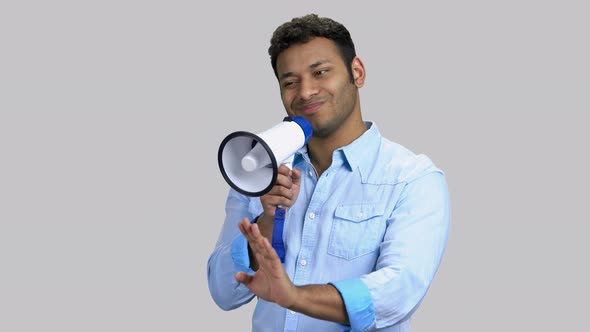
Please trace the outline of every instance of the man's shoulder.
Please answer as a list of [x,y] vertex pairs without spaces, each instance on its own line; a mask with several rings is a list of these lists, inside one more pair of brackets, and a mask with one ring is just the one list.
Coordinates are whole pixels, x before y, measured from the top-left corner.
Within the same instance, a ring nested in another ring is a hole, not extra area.
[[367,180],[372,179],[376,181],[394,184],[402,182],[410,182],[420,177],[433,172],[442,172],[426,154],[418,154],[403,145],[395,142],[382,136],[380,140],[380,145],[375,158],[372,168],[368,175]]

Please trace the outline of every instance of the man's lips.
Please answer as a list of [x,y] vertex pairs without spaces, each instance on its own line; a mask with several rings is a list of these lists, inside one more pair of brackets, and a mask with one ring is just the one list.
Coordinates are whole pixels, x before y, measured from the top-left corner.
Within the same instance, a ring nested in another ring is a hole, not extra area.
[[298,107],[300,111],[306,115],[309,115],[315,113],[323,104],[323,102],[316,102],[308,104]]

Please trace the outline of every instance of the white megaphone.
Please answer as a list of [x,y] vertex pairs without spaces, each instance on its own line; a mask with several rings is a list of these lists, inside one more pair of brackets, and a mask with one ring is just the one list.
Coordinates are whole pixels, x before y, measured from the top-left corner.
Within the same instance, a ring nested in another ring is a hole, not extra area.
[[222,142],[218,151],[218,161],[221,172],[225,180],[233,189],[247,196],[261,196],[269,192],[276,182],[279,166],[284,163],[290,168],[293,161],[295,152],[305,145],[313,133],[311,125],[304,117],[285,117],[282,122],[257,135],[249,132],[239,131],[229,134]]

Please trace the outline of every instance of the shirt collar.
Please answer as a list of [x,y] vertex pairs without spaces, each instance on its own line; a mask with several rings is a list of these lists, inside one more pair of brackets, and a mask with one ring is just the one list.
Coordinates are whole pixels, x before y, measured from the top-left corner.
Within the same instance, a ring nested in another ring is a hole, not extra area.
[[[374,161],[374,157],[377,153],[381,136],[376,124],[370,121],[364,121],[365,125],[368,129],[359,137],[349,144],[334,151],[332,160],[332,164],[338,163],[342,163],[348,167],[349,171],[351,171],[358,167],[362,173],[373,165]],[[295,156],[296,160],[302,158],[309,160],[307,153],[307,146],[304,146],[299,150]]]
[[365,124],[368,129],[364,133],[351,143],[337,150],[341,150],[352,172],[356,167],[360,169],[362,173],[368,168],[372,166],[378,149],[381,136],[376,124],[370,121],[365,121]]

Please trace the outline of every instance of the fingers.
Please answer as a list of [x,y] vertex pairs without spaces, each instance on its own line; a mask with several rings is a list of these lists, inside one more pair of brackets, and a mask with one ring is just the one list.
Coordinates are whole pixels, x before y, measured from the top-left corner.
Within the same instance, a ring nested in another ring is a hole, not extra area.
[[292,170],[285,166],[285,165],[281,165],[278,169],[277,175],[277,179],[275,185],[283,186],[284,187],[288,189],[291,188],[292,184],[292,178],[291,180]]
[[261,234],[257,224],[251,224],[246,217],[239,224],[239,229],[241,233],[245,236],[249,244],[252,251],[255,255],[260,265],[261,261],[272,259],[279,259],[274,248],[270,244],[267,238],[266,238]]
[[237,225],[241,233],[245,236],[248,241],[254,240],[255,238],[253,234],[253,230],[252,230],[254,227],[258,228],[256,224],[251,224],[248,218],[243,218],[241,222]]
[[266,212],[270,214],[274,214],[274,207],[281,205],[287,207],[291,207],[294,203],[298,195],[301,181],[301,171],[297,169],[290,170],[286,165],[281,165],[278,170],[277,178],[275,184],[269,192],[261,197],[262,202]]
[[261,251],[263,247],[263,240],[269,241],[261,234],[257,224],[251,224],[247,218],[244,218],[238,225],[240,231],[244,236],[247,240],[249,244],[251,249],[256,253]]
[[268,239],[261,235],[257,224],[250,224],[248,218],[243,218],[239,225],[239,229],[248,241],[250,249],[256,260],[258,267],[255,273],[251,275],[245,272],[239,272],[234,275],[235,280],[240,283],[245,285],[249,289],[255,293],[261,290],[262,285],[267,288],[270,282],[279,283],[289,279],[286,275],[281,262],[275,250],[271,245]]
[[298,169],[293,169],[291,172],[291,178],[292,186],[299,186],[301,182],[301,171]]
[[263,265],[268,266],[268,264],[272,264],[269,266],[274,266],[277,261],[281,267],[280,260],[275,250],[271,245],[268,239],[264,238],[259,244],[260,245],[259,252],[255,255],[261,261]]
[[283,186],[288,189],[292,189],[293,186],[299,186],[301,182],[301,170],[296,168],[290,169],[284,165],[281,165],[279,168],[276,184]]
[[238,225],[238,227],[241,233],[245,236],[246,236],[247,230],[250,226],[251,225],[249,219],[245,217],[245,218],[242,219]]
[[293,193],[290,189],[280,186],[274,186],[269,193],[261,197],[263,205],[270,207],[275,207],[281,205],[290,207],[294,202],[295,197]]

